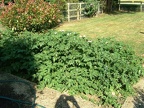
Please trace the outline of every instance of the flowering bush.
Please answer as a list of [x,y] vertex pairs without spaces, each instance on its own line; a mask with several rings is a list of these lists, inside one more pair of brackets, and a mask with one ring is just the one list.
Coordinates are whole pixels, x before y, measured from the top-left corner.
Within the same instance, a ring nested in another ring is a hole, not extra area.
[[47,29],[49,29],[57,25],[61,22],[61,18],[60,11],[57,6],[56,4],[52,4],[45,2],[42,0],[15,0],[15,3],[8,2],[8,6],[6,6],[2,12],[0,19],[3,25],[8,27],[12,29],[13,31],[20,32],[25,30],[29,31],[38,32]]

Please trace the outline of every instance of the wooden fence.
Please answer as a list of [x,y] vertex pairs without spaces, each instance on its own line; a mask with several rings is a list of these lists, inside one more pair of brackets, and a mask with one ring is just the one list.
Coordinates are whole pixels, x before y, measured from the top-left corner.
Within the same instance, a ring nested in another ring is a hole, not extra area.
[[123,5],[139,5],[140,6],[140,10],[142,13],[143,10],[144,0],[119,0],[119,6],[119,10],[121,10],[121,7],[120,6]]
[[[74,18],[78,20],[82,19],[84,16],[84,12],[83,14],[86,3],[67,3],[67,18],[69,22],[72,18]],[[100,11],[100,5],[98,2],[98,14]]]
[[77,18],[75,19],[79,20],[83,17],[81,16],[84,16],[84,14],[82,14],[82,12],[84,9],[82,5],[85,5],[85,3],[67,3],[67,17],[69,22],[71,19],[72,18]]

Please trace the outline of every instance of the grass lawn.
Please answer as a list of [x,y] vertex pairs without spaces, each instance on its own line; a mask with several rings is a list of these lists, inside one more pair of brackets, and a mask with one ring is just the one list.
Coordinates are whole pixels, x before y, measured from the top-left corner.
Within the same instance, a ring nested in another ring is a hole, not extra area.
[[107,37],[115,37],[117,40],[122,41],[132,46],[138,55],[144,55],[144,13],[139,13],[118,13],[109,15],[105,14],[101,15],[100,16],[88,19],[84,19],[79,21],[75,21],[67,22],[61,25],[61,26],[55,29],[59,30],[67,30],[77,32],[81,34],[81,35],[85,35],[91,38]]

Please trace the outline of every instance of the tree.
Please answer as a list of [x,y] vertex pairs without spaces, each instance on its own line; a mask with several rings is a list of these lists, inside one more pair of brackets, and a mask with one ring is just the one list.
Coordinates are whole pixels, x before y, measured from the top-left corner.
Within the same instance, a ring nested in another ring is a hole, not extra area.
[[100,0],[101,3],[103,8],[104,12],[109,13],[113,11],[114,11],[114,10],[118,3],[118,0]]

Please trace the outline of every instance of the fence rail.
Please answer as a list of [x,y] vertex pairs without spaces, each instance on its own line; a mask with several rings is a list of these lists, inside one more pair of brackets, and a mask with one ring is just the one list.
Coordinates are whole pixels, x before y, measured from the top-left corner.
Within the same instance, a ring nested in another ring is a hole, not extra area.
[[[78,20],[82,19],[84,17],[84,9],[85,9],[85,5],[86,5],[86,3],[67,3],[67,18],[69,22],[71,20],[71,18],[76,18]],[[97,7],[98,7],[97,13],[100,13],[100,11],[101,9],[100,9],[100,3],[98,2]],[[73,14],[70,13],[73,13]],[[73,15],[74,14],[74,15]]]
[[[84,9],[83,7],[82,9],[82,5],[85,5],[85,3],[67,3],[67,8],[68,6],[67,11],[67,17],[69,22],[71,18],[75,18],[75,16],[77,20],[80,20],[83,15],[82,12]],[[71,5],[72,5],[75,7],[71,9],[70,7],[71,7]],[[71,13],[71,12],[75,13],[73,16]]]
[[144,11],[143,10],[144,0],[119,0],[119,10],[121,10],[121,5],[139,5],[140,7],[140,12]]

